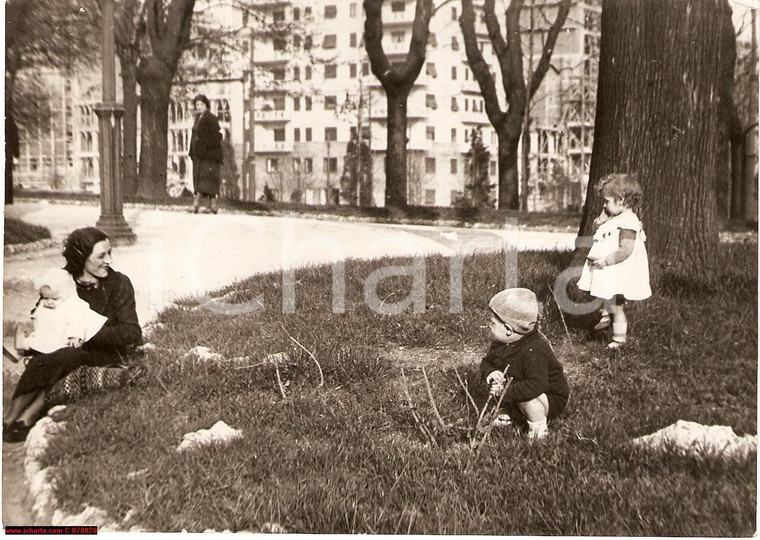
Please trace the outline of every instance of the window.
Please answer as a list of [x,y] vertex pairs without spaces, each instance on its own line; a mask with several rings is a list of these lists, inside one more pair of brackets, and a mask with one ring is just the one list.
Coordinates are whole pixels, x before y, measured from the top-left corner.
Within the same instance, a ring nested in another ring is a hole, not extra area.
[[305,110],[307,111],[311,111],[312,109],[312,100],[311,96],[307,96],[304,98],[305,102]]
[[337,44],[337,38],[335,34],[329,34],[324,36],[323,41],[322,47],[325,49],[332,49],[336,48]]
[[300,79],[300,68],[298,67],[294,67],[293,70],[293,80],[295,81],[299,81]]
[[355,33],[351,33],[350,36],[350,47],[356,47],[357,45],[357,34]]
[[437,107],[437,103],[434,94],[427,94],[426,97],[426,107],[429,108],[436,109]]
[[307,6],[304,10],[304,15],[308,17],[309,16],[311,15],[312,11],[311,7]]
[[283,81],[285,78],[285,69],[283,68],[275,68],[273,69],[272,70],[272,74],[273,80],[278,81]]
[[362,75],[364,76],[368,76],[370,72],[370,64],[367,62],[363,62],[362,65]]
[[357,15],[357,5],[356,3],[352,3],[351,5],[350,3],[350,17],[356,17]]
[[451,141],[452,143],[456,143],[457,141],[457,132],[456,128],[452,128],[451,131]]
[[337,141],[337,128],[335,127],[326,127],[325,130],[325,141]]
[[433,77],[437,77],[437,71],[434,63],[430,62],[429,61],[426,65],[426,74]]
[[464,100],[465,107],[465,111],[469,111],[469,101],[466,97]]
[[326,64],[325,67],[325,79],[333,79],[337,77],[337,68],[336,64]]
[[455,112],[459,111],[459,109],[456,97],[452,97],[451,100],[451,110]]
[[286,41],[284,38],[276,37],[277,38],[273,38],[273,50],[276,51],[284,51],[286,48]]
[[313,171],[313,162],[312,158],[305,158],[304,161],[304,169],[306,173],[312,173]]
[[[293,9],[293,20],[295,21],[299,21],[300,19],[300,8],[296,7],[294,8]],[[246,15],[249,13],[245,12],[245,16]]]
[[337,6],[335,5],[326,5],[324,9],[324,18],[327,19],[332,19],[336,18],[337,14]]
[[293,137],[294,142],[300,142],[300,137],[301,133],[300,128],[294,128]]
[[305,129],[305,139],[307,142],[311,142],[312,140],[312,128],[308,127],[306,128]]
[[425,169],[426,173],[431,174],[436,172],[436,159],[433,157],[426,157],[425,160]]
[[451,159],[450,162],[450,170],[451,174],[455,174],[457,173],[458,165],[458,160],[456,159]]
[[313,45],[313,39],[311,35],[307,35],[304,40],[304,50],[308,50],[312,49]]
[[405,32],[402,30],[398,30],[396,31],[392,31],[391,34],[391,39],[393,43],[403,43],[405,39]]
[[301,48],[301,39],[300,35],[294,35],[293,38],[293,48],[297,50]]
[[301,166],[301,162],[300,158],[296,157],[294,158],[293,159],[293,171],[297,173],[298,172],[300,172]]
[[457,8],[456,7],[452,7],[451,12],[452,21],[456,21],[458,17],[457,10]]
[[431,141],[435,141],[435,130],[434,126],[427,126],[426,129],[426,139]]
[[451,48],[454,52],[455,51],[459,50],[459,46],[457,37],[455,34],[454,36],[452,36],[451,44]]
[[432,32],[430,32],[428,38],[428,44],[432,47],[437,47],[437,41],[436,34]]
[[273,131],[274,141],[277,142],[284,142],[285,140],[285,128],[274,128]]
[[311,80],[312,76],[312,70],[311,66],[306,66],[304,71],[306,80]]
[[338,161],[337,157],[331,157],[329,158],[324,158],[323,163],[323,169],[325,173],[337,173],[338,169]]
[[468,68],[464,68],[465,80],[469,80],[469,70]]
[[406,4],[405,0],[396,0],[391,3],[391,8],[392,12],[401,12],[405,11],[405,8]]
[[248,11],[244,11],[242,15],[242,24],[243,26],[247,26],[248,25],[249,15]]
[[424,204],[427,205],[435,205],[435,189],[426,189],[425,192],[425,199]]
[[[464,142],[469,142],[469,131],[466,129],[465,128],[464,135]],[[467,103],[467,101],[464,102]]]
[[451,79],[453,80],[457,80],[457,70],[456,66],[452,66],[451,71]]
[[337,106],[337,100],[336,96],[325,96],[324,101],[324,106],[325,110],[335,110]]
[[356,64],[350,64],[349,67],[349,74],[350,78],[356,78],[357,76],[357,68]]
[[266,169],[268,173],[277,172],[278,170],[278,160],[275,158],[267,158],[266,165]]
[[495,176],[496,174],[496,161],[490,161],[490,174],[491,176]]
[[276,96],[273,98],[273,102],[274,110],[280,111],[284,111],[285,109],[285,96]]
[[285,19],[285,11],[280,9],[281,10],[277,10],[273,11],[273,20],[275,23],[284,21]]
[[296,111],[300,111],[301,106],[300,105],[300,97],[296,96],[297,97],[293,97],[293,110]]

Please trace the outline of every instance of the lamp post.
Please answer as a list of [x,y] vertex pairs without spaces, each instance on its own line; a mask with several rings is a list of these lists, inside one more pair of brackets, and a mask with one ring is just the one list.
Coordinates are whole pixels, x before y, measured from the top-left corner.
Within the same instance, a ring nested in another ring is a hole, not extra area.
[[113,0],[103,0],[102,5],[101,39],[102,49],[102,91],[103,101],[97,104],[94,109],[99,121],[99,159],[101,216],[95,225],[107,234],[113,243],[119,245],[130,244],[136,242],[136,236],[124,218],[122,200],[121,155],[121,119],[124,113],[124,107],[115,100],[114,4]]

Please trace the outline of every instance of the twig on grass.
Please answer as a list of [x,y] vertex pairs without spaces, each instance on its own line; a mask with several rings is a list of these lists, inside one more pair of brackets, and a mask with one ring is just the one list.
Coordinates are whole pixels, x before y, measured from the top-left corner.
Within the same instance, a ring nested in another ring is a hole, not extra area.
[[448,429],[452,425],[447,425],[441,416],[434,398],[427,374],[424,366],[422,366],[422,371],[425,383],[427,393],[434,411],[436,417],[438,421],[443,429]]
[[567,337],[572,349],[574,354],[575,352],[574,345],[567,326],[562,308],[559,304],[550,283],[549,282],[548,286],[559,312],[563,326],[565,330]]
[[324,384],[324,378],[322,369],[320,364],[312,353],[301,344],[292,336],[290,334],[282,324],[279,324],[283,330],[293,342],[306,352],[313,360],[316,364],[319,372],[320,378],[320,382],[318,387],[322,387]]
[[275,362],[276,376],[277,381],[279,390],[283,399],[287,398],[280,374],[278,364],[279,363]]
[[404,385],[404,391],[410,411],[414,419],[416,424],[422,432],[426,439],[437,445],[437,442],[427,426],[426,427],[417,413],[409,391],[407,378],[402,367],[401,372]]

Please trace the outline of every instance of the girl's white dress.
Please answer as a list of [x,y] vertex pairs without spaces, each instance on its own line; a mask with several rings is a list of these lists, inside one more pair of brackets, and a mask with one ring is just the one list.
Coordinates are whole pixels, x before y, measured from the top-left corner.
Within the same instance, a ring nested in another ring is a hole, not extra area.
[[651,296],[649,277],[648,259],[645,245],[646,237],[642,224],[634,212],[627,210],[603,223],[594,234],[591,248],[587,256],[595,258],[605,256],[619,249],[619,237],[621,228],[636,231],[633,251],[629,258],[619,263],[599,269],[590,268],[588,259],[584,265],[578,284],[578,288],[590,292],[595,298],[610,299],[617,295],[622,295],[629,300],[642,300]]

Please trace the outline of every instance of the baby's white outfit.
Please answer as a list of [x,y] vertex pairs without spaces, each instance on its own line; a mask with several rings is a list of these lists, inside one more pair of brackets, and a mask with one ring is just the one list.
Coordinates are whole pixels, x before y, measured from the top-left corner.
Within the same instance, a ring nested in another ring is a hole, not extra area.
[[47,286],[58,293],[60,298],[55,308],[45,307],[42,299],[32,312],[33,330],[26,336],[25,347],[46,354],[68,346],[68,338],[78,338],[85,342],[95,335],[105,324],[107,318],[90,309],[89,304],[78,297],[73,279],[65,270],[56,269],[45,274],[40,282],[40,286]]
[[646,237],[641,222],[633,211],[625,210],[620,214],[609,219],[598,228],[593,237],[593,243],[588,254],[590,258],[604,257],[619,249],[620,229],[635,230],[636,236],[632,254],[624,261],[598,269],[590,268],[588,259],[584,265],[577,288],[590,292],[595,298],[610,299],[617,295],[622,295],[628,300],[642,300],[651,296],[649,277],[648,259],[645,245]]

